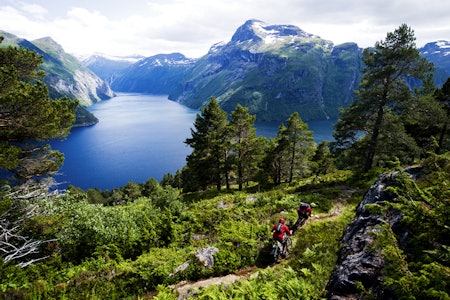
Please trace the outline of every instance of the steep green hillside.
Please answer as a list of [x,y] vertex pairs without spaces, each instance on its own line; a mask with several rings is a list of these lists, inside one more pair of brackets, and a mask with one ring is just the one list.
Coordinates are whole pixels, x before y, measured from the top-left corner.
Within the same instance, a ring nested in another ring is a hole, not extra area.
[[[192,287],[190,293],[202,298],[227,299],[248,295],[258,298],[279,298],[287,295],[308,299],[321,299],[326,296],[326,285],[336,261],[342,234],[354,215],[354,208],[362,199],[368,187],[375,179],[367,177],[363,182],[349,172],[338,172],[321,176],[314,181],[310,179],[301,180],[292,185],[264,191],[228,192],[208,192],[181,195],[170,187],[163,188],[153,180],[140,184],[129,183],[126,187],[112,191],[90,190],[85,192],[73,188],[59,200],[37,202],[48,214],[33,218],[26,228],[30,237],[42,236],[49,240],[47,251],[61,252],[27,268],[21,268],[13,263],[3,262],[0,266],[0,273],[5,280],[0,285],[2,296],[11,298],[32,299],[41,297],[83,299],[87,297],[99,299],[130,299],[135,298],[178,299],[178,292],[190,290],[185,281],[189,282],[215,277],[212,282],[220,283],[223,275],[236,274],[240,281],[227,286],[212,285],[200,290]],[[390,262],[386,267],[384,280],[379,288],[387,288],[399,295],[408,295],[416,289],[423,292],[415,299],[430,299],[427,290],[441,296],[433,299],[447,299],[450,275],[445,224],[448,208],[449,155],[430,158],[421,167],[423,176],[417,184],[405,177],[397,181],[398,186],[391,190],[401,201],[394,205],[404,213],[403,224],[412,228],[410,237],[398,236],[400,244],[395,244],[395,236],[387,236],[381,231],[371,251],[382,253]],[[269,259],[270,243],[270,228],[281,216],[291,223],[297,218],[295,210],[301,201],[314,203],[313,215],[304,227],[293,236],[294,246],[288,257],[278,264],[272,265]],[[206,261],[199,261],[197,255],[218,249],[213,256],[213,263],[205,267]],[[110,205],[119,195],[127,202]],[[373,234],[359,239],[373,240]],[[383,211],[383,207],[374,207],[374,212]],[[365,292],[362,283],[360,293],[369,297]],[[401,250],[398,245],[406,245],[407,250]],[[426,222],[420,219],[426,215]]]

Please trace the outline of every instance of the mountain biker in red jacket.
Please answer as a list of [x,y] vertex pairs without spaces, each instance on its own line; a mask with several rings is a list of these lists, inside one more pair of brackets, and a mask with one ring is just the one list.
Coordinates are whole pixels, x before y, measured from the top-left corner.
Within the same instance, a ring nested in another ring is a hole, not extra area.
[[311,216],[312,212],[312,209],[310,204],[302,202],[298,208],[297,207],[298,218],[301,219],[307,219]]
[[285,225],[285,221],[284,218],[280,218],[278,223],[273,226],[271,230],[273,233],[273,238],[281,243],[283,248],[282,249],[282,255],[286,257],[286,250],[285,252],[286,244],[286,234],[292,234],[292,231]]
[[294,231],[295,231],[305,223],[307,219],[311,216],[312,212],[312,208],[310,204],[302,202],[301,202],[299,207],[297,209],[298,218],[294,225]]

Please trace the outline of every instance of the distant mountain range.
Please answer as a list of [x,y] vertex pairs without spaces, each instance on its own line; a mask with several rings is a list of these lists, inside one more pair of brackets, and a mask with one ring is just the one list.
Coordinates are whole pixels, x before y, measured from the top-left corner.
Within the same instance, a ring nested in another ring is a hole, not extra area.
[[[135,63],[102,75],[103,80],[109,80],[113,90],[120,92],[137,92],[169,95],[169,99],[173,100],[192,108],[199,108],[210,100],[210,96],[215,96],[224,110],[231,112],[239,103],[249,108],[250,112],[257,115],[257,120],[270,120],[285,121],[293,111],[298,111],[303,120],[338,118],[339,108],[348,106],[353,100],[353,91],[359,86],[362,64],[362,49],[355,43],[336,45],[315,35],[305,32],[296,26],[288,25],[269,25],[257,20],[249,20],[239,27],[228,43],[219,43],[212,46],[206,55],[198,59],[190,59],[178,53],[162,54],[142,59]],[[450,75],[450,44],[446,41],[435,41],[418,50],[437,67],[435,77],[436,84],[440,87]],[[85,65],[93,71],[97,60],[91,58],[84,61]],[[106,66],[108,61],[102,58],[102,63]],[[117,63],[113,60],[109,60],[111,66]]]
[[[355,42],[336,45],[315,35],[308,33],[293,25],[270,25],[258,20],[249,20],[237,29],[229,42],[212,45],[207,54],[197,59],[190,59],[179,53],[161,54],[149,57],[136,56],[120,57],[109,56],[97,53],[88,57],[77,58],[68,54],[54,41],[50,38],[39,39],[31,42],[1,31],[0,35],[6,36],[3,45],[16,44],[36,51],[44,57],[43,69],[48,73],[44,81],[49,85],[51,96],[66,95],[79,99],[84,107],[113,96],[112,90],[119,92],[130,92],[166,95],[171,99],[189,107],[198,109],[208,102],[211,96],[216,97],[224,111],[232,112],[238,103],[249,108],[250,113],[256,114],[258,120],[285,121],[294,111],[298,111],[303,121],[339,118],[339,108],[348,106],[353,100],[353,91],[358,88],[362,66],[362,50]],[[435,80],[437,86],[441,86],[450,75],[450,41],[434,41],[419,49],[422,56],[436,65]]]
[[125,69],[138,61],[146,57],[138,55],[126,56],[112,56],[100,53],[96,53],[86,57],[77,57],[85,67],[86,66],[98,76],[109,84],[111,84],[116,79],[117,75],[122,73]]

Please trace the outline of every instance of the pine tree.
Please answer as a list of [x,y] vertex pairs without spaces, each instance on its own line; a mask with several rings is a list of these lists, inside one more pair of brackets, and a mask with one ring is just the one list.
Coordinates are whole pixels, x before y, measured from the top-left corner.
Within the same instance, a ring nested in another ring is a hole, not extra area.
[[308,125],[302,121],[299,116],[298,112],[294,112],[287,121],[287,127],[280,134],[287,140],[287,148],[284,150],[287,151],[287,157],[289,161],[289,173],[288,182],[291,183],[293,179],[295,171],[301,174],[305,172],[300,169],[304,168],[307,161],[308,156],[310,156],[312,152],[313,146],[313,135],[312,131],[308,130]]
[[231,115],[230,128],[232,143],[231,149],[235,155],[235,161],[239,190],[242,190],[243,184],[256,175],[257,171],[262,155],[264,146],[266,139],[264,138],[258,138],[256,135],[256,131],[254,124],[256,116],[249,114],[248,109],[238,104]]
[[449,141],[449,134],[448,129],[450,126],[450,76],[441,89],[437,90],[435,95],[436,99],[441,105],[442,108],[445,113],[444,118],[442,118],[442,122],[439,135],[438,141],[438,145],[435,152],[438,154],[446,150],[448,151],[450,147]]
[[313,167],[313,173],[316,179],[320,174],[326,174],[330,172],[334,167],[334,160],[328,149],[328,144],[326,141],[322,141],[317,147],[317,148],[314,155],[311,159],[311,160]]
[[307,166],[310,155],[312,155],[314,143],[313,138],[313,132],[309,130],[307,125],[300,118],[298,112],[294,112],[287,121],[287,126],[281,125],[278,131],[276,138],[270,140],[267,148],[265,157],[263,161],[264,174],[262,174],[263,180],[268,181],[272,180],[274,184],[279,184],[285,181],[292,183],[295,174],[304,175],[307,173]]
[[50,145],[43,145],[42,142],[54,138],[63,138],[68,134],[74,121],[74,112],[78,102],[65,98],[53,100],[49,99],[48,88],[39,80],[45,75],[39,68],[43,61],[41,56],[25,48],[9,47],[0,48],[0,168],[14,173],[16,177],[28,179],[33,177],[51,174],[58,170],[63,161],[63,156],[60,152],[51,150]]
[[407,133],[402,122],[401,114],[409,104],[414,94],[408,84],[413,79],[418,79],[422,82],[428,78],[433,69],[431,64],[421,57],[416,47],[414,33],[407,25],[403,24],[392,33],[388,33],[385,40],[376,43],[374,49],[368,48],[364,49],[363,61],[365,65],[363,72],[363,77],[356,95],[355,101],[347,108],[341,111],[341,116],[335,128],[334,136],[336,140],[333,146],[336,152],[346,153],[354,165],[361,166],[364,171],[368,171],[376,162],[396,155],[402,161],[410,160],[418,149],[413,138]]
[[183,187],[186,189],[196,189],[201,188],[205,190],[210,184],[215,183],[217,189],[221,190],[228,150],[227,146],[228,140],[227,115],[225,111],[221,109],[216,99],[212,97],[208,104],[201,109],[201,114],[197,114],[194,124],[195,129],[191,129],[191,138],[186,139],[185,143],[194,149],[190,155],[188,155],[186,167],[184,170],[185,176],[183,176]]

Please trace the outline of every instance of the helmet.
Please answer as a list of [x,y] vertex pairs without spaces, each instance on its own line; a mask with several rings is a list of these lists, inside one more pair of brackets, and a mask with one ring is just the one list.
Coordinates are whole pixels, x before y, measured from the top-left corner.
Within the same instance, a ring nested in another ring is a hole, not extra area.
[[285,222],[284,218],[280,218],[279,221],[280,223],[284,224]]

